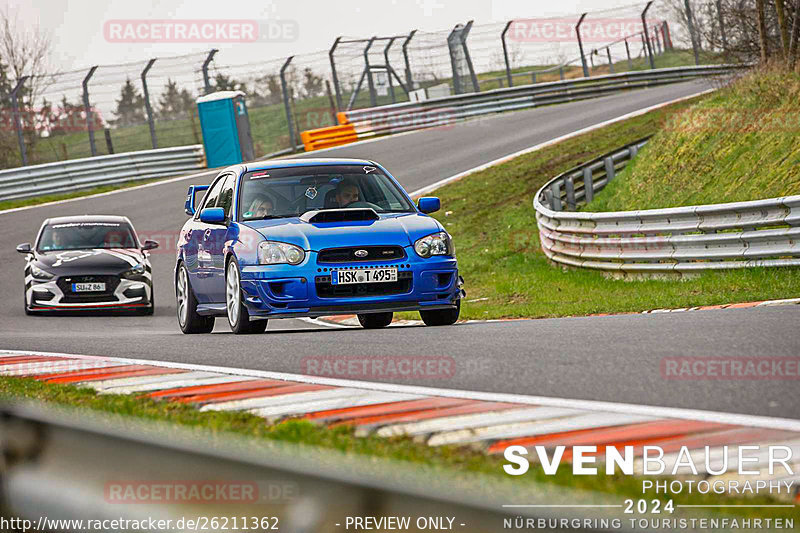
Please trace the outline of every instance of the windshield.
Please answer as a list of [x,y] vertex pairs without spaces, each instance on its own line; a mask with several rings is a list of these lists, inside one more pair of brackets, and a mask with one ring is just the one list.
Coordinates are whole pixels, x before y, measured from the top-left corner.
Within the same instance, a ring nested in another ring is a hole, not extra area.
[[275,169],[251,172],[244,176],[240,190],[239,215],[241,220],[250,220],[299,216],[308,211],[316,210],[345,208],[371,208],[380,213],[405,212],[416,212],[413,205],[391,179],[374,166],[354,165],[320,165]]
[[52,224],[45,227],[39,240],[38,251],[48,251],[105,248],[137,248],[138,245],[131,226],[127,223],[109,222],[74,222],[70,223]]

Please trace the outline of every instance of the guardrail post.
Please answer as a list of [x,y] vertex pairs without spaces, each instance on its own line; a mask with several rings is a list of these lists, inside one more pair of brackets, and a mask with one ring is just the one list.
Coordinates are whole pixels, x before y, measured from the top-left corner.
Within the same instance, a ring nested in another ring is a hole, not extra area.
[[593,180],[593,173],[591,167],[586,166],[583,170],[584,194],[585,199],[587,204],[593,200],[594,187]]
[[471,28],[473,24],[473,20],[470,20],[460,33],[460,41],[470,74],[474,92],[480,92],[479,82],[478,82],[471,59],[466,41]]
[[562,82],[565,78],[565,70],[563,65],[559,67],[560,80],[562,80]]
[[502,45],[505,64],[506,75],[509,87],[513,87],[513,83],[511,71],[511,67],[507,48],[506,35],[509,29],[513,22],[511,19],[506,25],[503,30],[501,34],[501,39]]
[[413,79],[412,73],[409,60],[407,47],[410,42],[417,31],[416,29],[410,32],[408,36],[405,40],[402,46],[402,51],[403,51],[406,75],[407,86],[409,91],[414,90]]
[[369,60],[369,51],[376,38],[374,35],[373,37],[369,39],[363,53],[365,64],[365,68],[370,96],[370,103],[371,107],[375,107],[377,104],[377,99],[375,87],[372,73]]
[[341,93],[340,92],[339,82],[337,74],[335,62],[334,53],[342,37],[340,36],[335,39],[333,44],[328,53],[329,57],[330,67],[331,65],[332,78],[334,86],[337,106],[337,111],[341,109],[342,105]]
[[218,49],[212,49],[209,53],[204,62],[202,66],[202,70],[204,85],[205,94],[210,94],[212,91],[208,70],[210,63],[213,59],[215,55],[218,51]]
[[648,29],[646,19],[646,15],[654,0],[649,0],[641,14],[641,18],[643,25],[645,42],[646,44],[646,52],[648,56],[651,70],[655,68],[654,59],[650,41]]
[[394,88],[392,78],[392,73],[390,65],[389,56],[389,51],[394,42],[397,37],[391,37],[388,43],[385,47],[383,52],[386,69],[387,76],[390,95],[392,103],[396,103]]
[[575,31],[576,31],[580,54],[583,71],[583,76],[587,78],[590,76],[584,52],[582,38],[580,32],[580,27],[582,23],[587,15],[587,13],[583,13],[575,27]]
[[611,74],[615,73],[612,58],[610,51],[610,47],[606,47],[607,53],[608,61],[610,72]]
[[[145,105],[150,133],[152,146],[153,149],[157,149],[157,139],[155,130],[153,113],[146,78],[147,74],[157,59],[153,57],[147,64],[141,74],[144,101]],[[106,140],[110,139],[110,135],[108,135]],[[110,151],[109,153],[114,153]]]
[[95,71],[97,70],[98,66],[92,66],[83,80],[82,84],[83,90],[83,100],[86,117],[87,128],[90,144],[90,150],[93,157],[97,155],[97,151],[92,123],[93,117],[89,100],[88,83]]
[[567,202],[567,206],[568,210],[574,210],[576,207],[576,203],[574,185],[574,181],[571,175],[564,180],[565,186],[566,198]]
[[289,66],[294,56],[289,56],[282,66],[279,75],[281,83],[285,111],[289,133],[291,149],[294,150],[297,145],[296,140],[296,136],[293,125],[289,94],[289,89],[286,80],[285,73]]
[[537,76],[536,72],[531,72],[531,78],[532,84],[536,84],[537,82]]
[[630,147],[629,152],[630,153],[629,158],[632,159],[638,154],[638,146],[636,145],[634,145]]
[[606,157],[604,160],[605,171],[607,176],[607,182],[609,183],[616,177],[614,163],[612,157]]
[[22,123],[19,108],[19,92],[29,78],[29,76],[22,76],[18,81],[13,90],[11,91],[10,96],[12,103],[12,110],[16,134],[20,151],[22,166],[27,166],[27,157],[26,148],[24,140]]
[[551,186],[551,192],[552,196],[551,201],[551,209],[554,211],[562,211],[563,209],[561,198],[560,187],[560,183],[554,182]]

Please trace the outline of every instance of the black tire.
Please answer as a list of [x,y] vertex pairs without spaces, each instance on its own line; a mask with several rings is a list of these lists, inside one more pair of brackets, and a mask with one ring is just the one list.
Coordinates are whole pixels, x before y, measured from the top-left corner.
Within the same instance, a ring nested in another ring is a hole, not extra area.
[[458,320],[460,312],[460,300],[459,298],[454,309],[446,309],[436,310],[420,311],[421,317],[426,326],[439,326],[452,325]]
[[360,325],[366,329],[377,329],[385,327],[391,323],[393,316],[393,312],[384,312],[380,313],[360,314],[357,315]]
[[[188,273],[184,264],[180,263],[176,287],[176,296],[179,327],[184,334],[190,334],[209,333],[213,330],[215,321],[213,316],[202,316],[197,313],[197,301],[190,284]],[[185,299],[182,306],[181,298]]]
[[226,312],[229,324],[234,334],[246,334],[263,333],[266,329],[268,323],[267,319],[250,320],[249,313],[243,301],[240,280],[240,273],[237,261],[231,256],[226,265],[225,276],[226,298]]

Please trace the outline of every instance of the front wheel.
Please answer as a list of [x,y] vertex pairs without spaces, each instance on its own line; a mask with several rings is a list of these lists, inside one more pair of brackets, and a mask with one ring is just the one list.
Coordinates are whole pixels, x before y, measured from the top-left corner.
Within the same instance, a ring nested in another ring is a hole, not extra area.
[[459,298],[454,309],[448,309],[434,310],[420,311],[421,317],[426,326],[437,326],[452,325],[458,320],[460,312],[460,300]]
[[377,329],[385,327],[391,323],[393,316],[393,312],[386,312],[382,313],[358,314],[357,317],[361,326],[367,329]]
[[202,316],[197,313],[197,301],[190,284],[187,270],[185,264],[181,263],[179,268],[176,287],[177,312],[180,329],[185,334],[209,333],[213,330],[214,324],[214,317],[210,316]]
[[266,319],[254,320],[250,320],[249,313],[242,299],[242,293],[239,269],[236,260],[232,258],[229,260],[226,272],[226,303],[227,315],[230,327],[234,334],[263,333],[266,329],[268,321]]

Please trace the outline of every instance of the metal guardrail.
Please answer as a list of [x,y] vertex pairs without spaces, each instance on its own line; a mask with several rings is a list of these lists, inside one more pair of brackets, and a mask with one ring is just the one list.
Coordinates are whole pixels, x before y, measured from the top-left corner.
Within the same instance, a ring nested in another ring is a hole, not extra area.
[[[567,489],[553,484],[523,483],[517,478],[495,478],[475,473],[460,475],[443,470],[277,442],[250,440],[203,430],[82,411],[30,404],[0,407],[0,449],[4,458],[0,465],[0,511],[38,523],[44,516],[49,520],[84,520],[84,527],[63,527],[58,530],[87,531],[86,520],[171,520],[209,518],[209,529],[305,532],[333,532],[360,528],[346,526],[347,517],[413,517],[409,531],[436,529],[431,527],[414,527],[417,517],[454,517],[453,531],[505,531],[505,524],[533,517],[554,519],[565,516],[559,508],[503,508],[508,503],[542,504],[560,502],[606,507],[621,503],[622,496]],[[569,519],[599,519],[618,515],[616,509],[570,509]],[[202,491],[191,499],[176,498],[178,487],[197,486],[228,487],[224,493]],[[198,527],[144,527],[144,531],[202,530]],[[269,518],[267,526],[252,526],[252,517]],[[626,520],[617,531],[629,531]]]
[[169,177],[177,173],[206,168],[202,144],[124,153],[29,166],[0,171],[0,201],[18,199],[56,193],[61,193],[136,180]]
[[433,99],[420,102],[408,102],[372,108],[340,112],[338,118],[339,124],[352,124],[360,140],[373,136],[443,125],[481,115],[599,97],[625,90],[650,87],[679,82],[701,77],[729,74],[750,65],[711,65],[680,67],[638,71],[499,89],[478,93],[472,93]]
[[638,152],[648,139],[644,139],[572,169],[548,181],[536,194],[533,201],[543,251],[550,261],[560,265],[593,269],[620,274],[675,273],[685,274],[707,270],[800,265],[800,195],[753,201],[672,208],[613,212],[591,212],[573,211],[592,200]]

